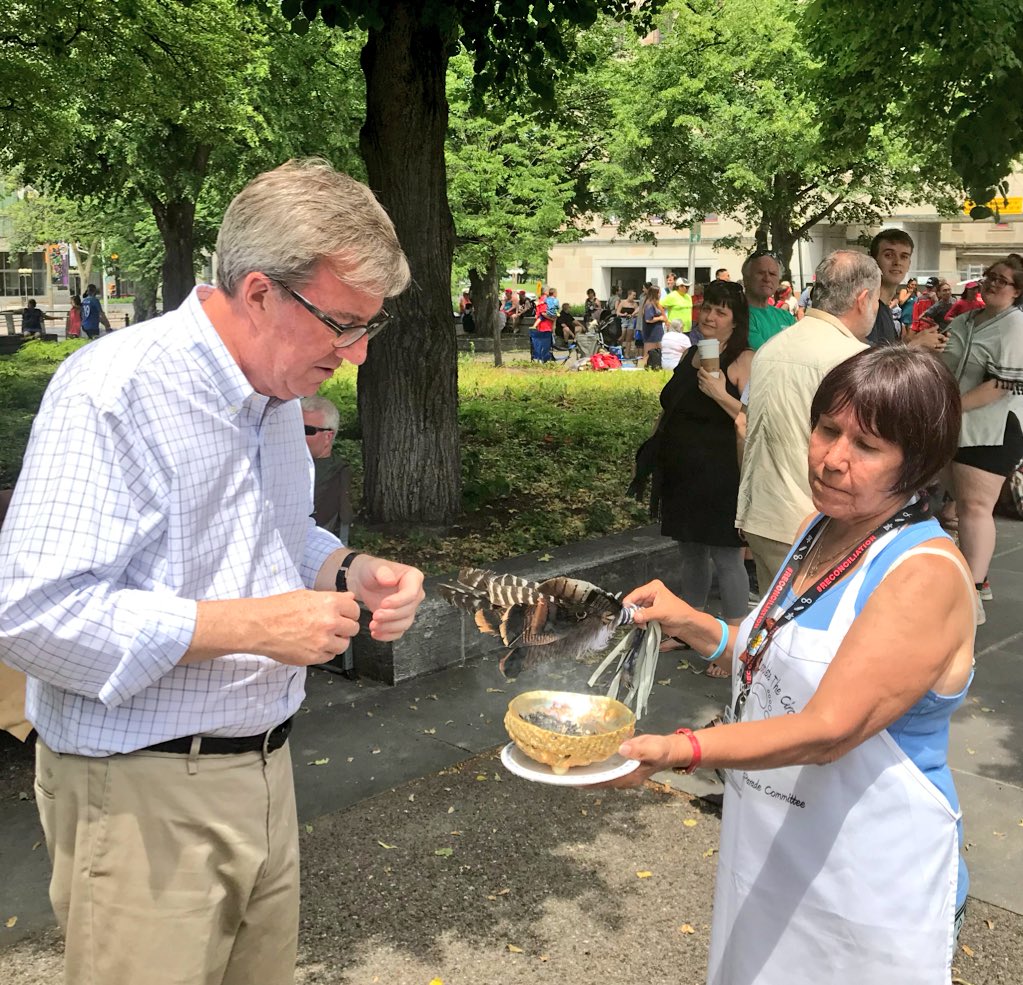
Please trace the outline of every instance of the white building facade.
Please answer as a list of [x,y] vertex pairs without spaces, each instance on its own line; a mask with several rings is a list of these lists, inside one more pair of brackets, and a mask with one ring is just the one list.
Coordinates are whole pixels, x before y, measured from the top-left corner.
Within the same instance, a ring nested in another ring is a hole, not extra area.
[[[548,280],[562,298],[581,299],[591,286],[600,298],[609,298],[614,285],[640,290],[647,280],[663,286],[668,272],[684,273],[695,286],[710,282],[718,268],[727,268],[732,280],[739,280],[742,261],[754,248],[754,232],[729,219],[712,215],[691,229],[678,230],[652,222],[645,227],[656,236],[656,243],[638,242],[618,235],[615,226],[601,225],[579,242],[555,245],[549,257]],[[925,206],[904,209],[876,226],[819,224],[794,250],[791,265],[793,283],[803,285],[812,281],[815,267],[825,255],[838,249],[861,249],[878,230],[892,227],[904,229],[915,241],[912,275],[920,279],[936,275],[954,284],[979,277],[987,265],[1010,252],[1023,252],[1023,172],[1010,178],[1008,204],[1001,203],[999,220],[972,221],[964,210],[962,216],[943,217]],[[717,249],[715,241],[738,236],[739,249]]]

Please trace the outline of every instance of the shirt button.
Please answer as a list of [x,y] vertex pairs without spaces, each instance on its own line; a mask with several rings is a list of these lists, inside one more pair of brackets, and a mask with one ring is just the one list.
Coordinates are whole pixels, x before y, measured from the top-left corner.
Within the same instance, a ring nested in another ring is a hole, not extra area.
[[278,572],[278,567],[277,565],[273,565],[271,569],[271,572],[276,575]]

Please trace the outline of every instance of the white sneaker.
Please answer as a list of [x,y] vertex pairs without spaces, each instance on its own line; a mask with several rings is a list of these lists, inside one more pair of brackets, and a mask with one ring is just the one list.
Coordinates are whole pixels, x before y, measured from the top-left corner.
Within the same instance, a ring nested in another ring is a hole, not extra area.
[[986,620],[986,612],[983,603],[978,594],[977,609],[977,614],[976,625],[979,626],[985,624]]

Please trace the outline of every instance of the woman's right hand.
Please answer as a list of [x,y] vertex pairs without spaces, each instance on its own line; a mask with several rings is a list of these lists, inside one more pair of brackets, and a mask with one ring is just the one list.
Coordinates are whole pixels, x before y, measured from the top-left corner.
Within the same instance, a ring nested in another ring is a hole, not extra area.
[[659,580],[654,580],[633,590],[623,600],[623,605],[635,605],[640,607],[634,616],[634,622],[641,626],[655,620],[661,623],[665,630],[669,633],[682,624],[695,610],[672,592]]

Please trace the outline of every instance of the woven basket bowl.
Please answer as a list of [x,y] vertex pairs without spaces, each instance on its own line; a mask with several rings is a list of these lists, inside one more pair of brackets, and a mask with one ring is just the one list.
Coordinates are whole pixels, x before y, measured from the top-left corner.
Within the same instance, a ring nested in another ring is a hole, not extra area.
[[[622,703],[611,698],[580,693],[552,691],[531,691],[519,695],[510,702],[504,721],[507,732],[520,750],[531,759],[549,766],[555,774],[563,775],[571,768],[604,761],[616,752],[620,744],[634,734],[636,719],[634,713]],[[521,716],[539,711],[578,724],[581,728],[594,734],[580,736],[564,735],[527,722]]]

